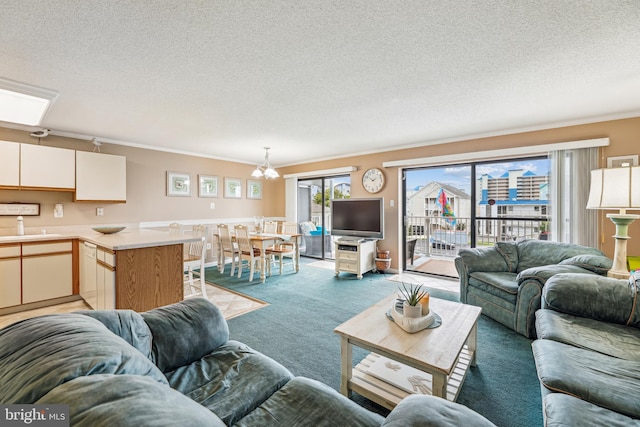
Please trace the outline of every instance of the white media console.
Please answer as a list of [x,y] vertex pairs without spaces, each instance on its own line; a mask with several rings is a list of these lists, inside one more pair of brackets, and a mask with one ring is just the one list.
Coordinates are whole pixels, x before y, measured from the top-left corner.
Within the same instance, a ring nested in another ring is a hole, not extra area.
[[377,239],[354,239],[342,238],[335,241],[335,275],[338,276],[340,272],[351,273],[356,274],[358,279],[362,279],[364,273],[371,271],[375,271],[375,262]]

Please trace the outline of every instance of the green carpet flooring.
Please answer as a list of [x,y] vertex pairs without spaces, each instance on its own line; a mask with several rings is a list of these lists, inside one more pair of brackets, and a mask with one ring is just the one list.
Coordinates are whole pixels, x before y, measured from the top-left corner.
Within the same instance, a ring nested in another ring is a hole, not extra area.
[[[332,331],[335,327],[397,290],[398,282],[389,280],[384,274],[367,273],[361,281],[353,275],[342,273],[336,278],[332,270],[310,266],[304,258],[299,273],[294,274],[289,267],[282,276],[276,274],[261,283],[257,273],[253,282],[248,282],[248,271],[240,279],[229,277],[229,266],[223,276],[214,268],[206,268],[206,281],[269,303],[266,307],[229,320],[231,339],[240,341],[278,361],[296,375],[314,378],[338,390],[340,382],[340,344],[338,335]],[[457,401],[480,413],[500,427],[542,426],[540,388],[535,369],[530,340],[481,315],[478,328],[477,366],[470,369]],[[354,393],[354,401],[385,416],[389,411]],[[457,301],[458,294],[432,289],[431,296]],[[353,359],[356,363],[367,355],[366,351],[354,347]]]

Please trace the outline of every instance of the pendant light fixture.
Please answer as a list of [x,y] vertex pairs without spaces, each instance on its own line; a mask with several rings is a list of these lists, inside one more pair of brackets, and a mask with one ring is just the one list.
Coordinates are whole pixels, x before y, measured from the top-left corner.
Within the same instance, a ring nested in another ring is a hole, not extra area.
[[278,173],[270,164],[269,159],[269,151],[270,147],[264,147],[265,151],[266,151],[265,158],[264,162],[256,167],[251,176],[255,178],[265,177],[265,179],[272,179],[280,177]]

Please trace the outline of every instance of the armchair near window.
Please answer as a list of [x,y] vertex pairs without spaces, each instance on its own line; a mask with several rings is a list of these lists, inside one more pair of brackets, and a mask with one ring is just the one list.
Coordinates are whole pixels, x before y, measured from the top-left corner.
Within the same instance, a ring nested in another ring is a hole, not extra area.
[[535,312],[540,308],[542,289],[548,279],[558,273],[582,273],[600,275],[606,275],[613,262],[597,249],[573,244],[535,240],[531,239],[514,242],[498,242],[492,247],[465,249],[460,250],[454,262],[460,278],[460,298],[461,302],[479,306],[483,309],[482,313],[529,338],[535,338]]

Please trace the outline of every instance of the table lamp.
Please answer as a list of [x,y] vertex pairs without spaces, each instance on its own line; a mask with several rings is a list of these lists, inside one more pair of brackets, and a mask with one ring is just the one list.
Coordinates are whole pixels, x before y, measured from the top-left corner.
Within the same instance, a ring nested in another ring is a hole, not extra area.
[[619,212],[605,215],[616,225],[614,260],[612,269],[608,273],[609,277],[625,279],[629,277],[626,261],[627,253],[628,227],[634,220],[639,219],[640,215],[626,213],[627,210],[640,210],[640,166],[626,167],[591,170],[591,180],[590,191],[586,209],[619,210]]

